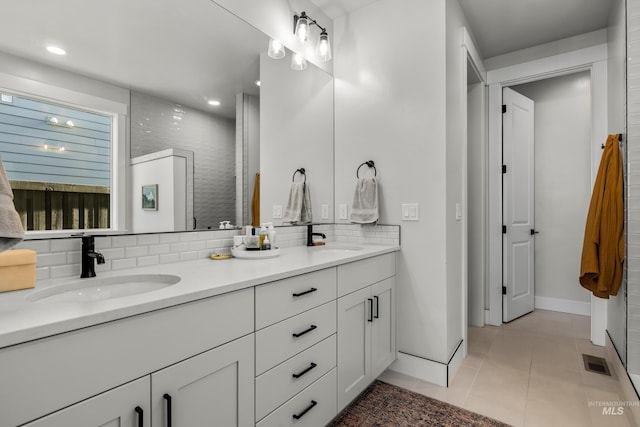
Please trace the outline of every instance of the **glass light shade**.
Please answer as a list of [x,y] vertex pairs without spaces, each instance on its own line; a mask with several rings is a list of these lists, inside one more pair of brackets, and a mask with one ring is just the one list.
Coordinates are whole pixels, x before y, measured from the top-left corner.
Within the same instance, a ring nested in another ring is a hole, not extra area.
[[297,53],[293,53],[291,63],[291,68],[298,71],[305,70],[307,67],[307,62],[306,60],[301,54]]
[[306,43],[308,41],[309,29],[309,22],[307,16],[303,13],[298,19],[296,23],[295,33],[298,38],[302,43]]
[[280,59],[284,57],[285,55],[285,48],[284,46],[279,40],[275,39],[270,39],[268,51],[268,56],[275,59]]
[[316,55],[323,61],[328,61],[332,59],[331,52],[331,48],[329,40],[328,35],[324,30],[320,35],[316,49]]

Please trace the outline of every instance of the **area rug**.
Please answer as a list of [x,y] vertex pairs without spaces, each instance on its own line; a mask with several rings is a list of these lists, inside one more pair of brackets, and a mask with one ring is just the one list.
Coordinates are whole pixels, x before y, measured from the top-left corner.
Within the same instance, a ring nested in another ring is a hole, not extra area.
[[430,426],[457,427],[466,426],[489,427],[508,427],[508,425],[498,421],[435,399],[409,391],[377,380],[371,385],[333,420],[327,427],[415,427]]

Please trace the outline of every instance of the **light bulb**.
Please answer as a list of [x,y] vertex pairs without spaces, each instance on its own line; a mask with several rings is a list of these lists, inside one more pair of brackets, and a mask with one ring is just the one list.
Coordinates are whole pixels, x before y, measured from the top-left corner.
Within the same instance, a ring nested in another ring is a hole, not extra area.
[[327,61],[331,60],[331,49],[329,40],[328,35],[326,31],[322,31],[319,38],[318,43],[316,50],[317,56],[323,61]]
[[294,70],[300,71],[306,69],[307,67],[307,62],[305,58],[300,54],[299,53],[295,53],[292,55],[291,68]]
[[279,40],[275,39],[270,39],[268,51],[268,56],[275,59],[280,59],[284,57],[285,55],[285,48],[284,46]]
[[73,121],[69,120],[68,119],[65,123],[67,127],[71,127],[70,128],[74,126],[74,125]]
[[303,12],[297,21],[296,26],[295,33],[300,41],[305,44],[308,41],[309,25],[308,19],[305,13]]
[[56,117],[52,117],[48,119],[48,123],[54,125],[58,124],[58,119]]

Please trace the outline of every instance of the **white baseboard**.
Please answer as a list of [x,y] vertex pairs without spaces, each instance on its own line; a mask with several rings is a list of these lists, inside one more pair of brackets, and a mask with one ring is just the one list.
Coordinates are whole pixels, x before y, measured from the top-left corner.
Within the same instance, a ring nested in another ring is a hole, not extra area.
[[426,359],[400,352],[397,352],[397,358],[388,369],[406,375],[441,386],[446,387],[460,367],[464,358],[462,342],[461,342],[447,364]]
[[536,296],[535,299],[535,308],[574,314],[589,316],[591,315],[591,306],[590,302],[583,302],[563,299],[546,297]]
[[447,387],[447,366],[446,364],[429,360],[399,352],[398,351],[396,360],[389,368],[390,370],[441,386]]

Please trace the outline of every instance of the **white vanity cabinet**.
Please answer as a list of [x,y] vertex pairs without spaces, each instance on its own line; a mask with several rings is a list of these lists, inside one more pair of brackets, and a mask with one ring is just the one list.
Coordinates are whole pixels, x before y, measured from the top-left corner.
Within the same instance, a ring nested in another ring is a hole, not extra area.
[[327,424],[336,414],[336,267],[322,270],[274,282],[256,287],[256,401],[255,417],[258,427],[281,426],[318,426]]
[[[234,410],[238,413],[237,423],[227,425],[253,426],[254,361],[253,343],[254,317],[254,290],[250,288],[53,336],[0,349],[0,426],[16,426],[38,419],[32,424],[39,427],[85,425],[107,425],[114,420],[130,420],[120,425],[138,426],[137,406],[143,410],[143,426],[168,426],[159,423],[152,413],[163,399],[157,394],[172,393],[175,397],[175,419],[185,422],[172,425],[201,425],[182,417],[182,413],[203,410],[208,417],[211,409],[219,406],[209,402],[203,409],[203,394],[223,392],[228,396],[233,389],[235,397],[226,396],[225,405],[231,405],[235,398],[238,408],[223,407],[224,416]],[[84,418],[83,414],[93,412],[93,405],[105,411],[106,423],[100,418]],[[145,396],[131,391],[138,389],[138,381],[147,381],[152,387],[145,386]],[[173,391],[188,384],[179,394]]]
[[338,388],[338,411],[343,409],[395,360],[395,304],[396,294],[395,271],[395,254],[388,254],[348,264],[338,267],[338,292],[340,296],[337,302],[338,341],[337,346]]

